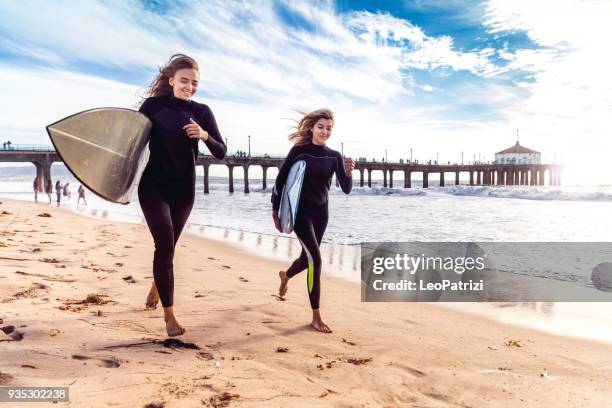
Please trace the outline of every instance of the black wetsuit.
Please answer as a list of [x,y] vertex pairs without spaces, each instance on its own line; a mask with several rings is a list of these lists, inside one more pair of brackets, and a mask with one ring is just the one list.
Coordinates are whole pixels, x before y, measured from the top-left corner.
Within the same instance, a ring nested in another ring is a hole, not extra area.
[[352,178],[346,174],[342,157],[340,153],[331,149],[324,145],[316,145],[311,142],[307,144],[294,146],[289,152],[277,176],[272,196],[273,210],[279,209],[282,191],[292,164],[299,160],[303,160],[307,163],[294,230],[302,246],[302,251],[298,259],[294,261],[287,271],[287,276],[291,277],[308,268],[307,286],[312,309],[319,309],[321,264],[321,257],[319,247],[328,222],[328,194],[334,172],[344,193],[349,194],[352,188]]
[[203,130],[207,131],[209,136],[205,144],[213,155],[220,159],[225,157],[226,147],[220,134],[213,114],[208,106],[192,101],[183,100],[170,96],[151,97],[145,100],[139,110],[153,122],[149,143],[150,157],[139,184],[138,193],[139,201],[145,218],[154,240],[155,246],[153,265],[153,273],[155,282],[163,307],[173,306],[174,281],[173,276],[173,257],[176,243],[191,211],[195,195],[195,163],[198,153],[198,139],[190,139],[183,128],[193,118]]

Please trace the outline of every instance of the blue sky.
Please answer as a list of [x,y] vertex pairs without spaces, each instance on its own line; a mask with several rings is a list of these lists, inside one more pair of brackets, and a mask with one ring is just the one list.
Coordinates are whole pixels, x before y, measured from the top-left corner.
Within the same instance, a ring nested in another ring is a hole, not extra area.
[[518,128],[522,145],[541,151],[546,159],[563,158],[574,173],[599,170],[596,166],[612,147],[607,139],[612,127],[612,99],[611,64],[606,57],[611,30],[612,2],[594,0],[576,1],[483,0],[335,1],[121,1],[105,1],[25,1],[0,3],[0,74],[3,79],[0,133],[14,143],[47,143],[44,125],[78,111],[101,106],[135,107],[143,90],[170,55],[179,51],[194,56],[201,64],[201,87],[195,98],[210,105],[231,148],[244,150],[250,133],[254,152],[284,154],[289,148],[286,136],[297,111],[306,111],[325,106],[335,110],[337,121],[330,145],[338,149],[341,142],[352,156],[382,157],[386,148],[391,159],[407,158],[410,147],[421,161],[440,155],[441,161],[458,161],[461,153],[492,159],[493,153],[514,144]]

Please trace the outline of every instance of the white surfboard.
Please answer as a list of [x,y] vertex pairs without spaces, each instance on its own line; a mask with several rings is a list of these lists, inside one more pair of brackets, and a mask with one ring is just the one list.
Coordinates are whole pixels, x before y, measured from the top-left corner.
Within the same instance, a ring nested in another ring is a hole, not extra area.
[[290,169],[287,178],[281,197],[279,212],[280,223],[282,232],[287,233],[292,233],[298,213],[298,209],[299,205],[303,181],[306,168],[306,164],[304,160],[299,160],[294,163]]
[[66,166],[79,181],[94,193],[109,201],[122,204],[128,204],[148,160],[148,150],[147,145],[152,123],[144,114],[129,109],[117,108],[97,108],[72,115],[47,126],[47,132],[58,154]]

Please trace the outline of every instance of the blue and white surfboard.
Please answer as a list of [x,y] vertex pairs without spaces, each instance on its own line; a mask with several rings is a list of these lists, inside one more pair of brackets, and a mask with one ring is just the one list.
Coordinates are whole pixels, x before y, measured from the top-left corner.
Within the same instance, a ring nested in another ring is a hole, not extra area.
[[303,181],[306,168],[306,164],[304,160],[299,160],[294,163],[290,169],[287,178],[281,197],[279,215],[282,232],[287,233],[292,233],[298,213],[298,209],[299,205]]

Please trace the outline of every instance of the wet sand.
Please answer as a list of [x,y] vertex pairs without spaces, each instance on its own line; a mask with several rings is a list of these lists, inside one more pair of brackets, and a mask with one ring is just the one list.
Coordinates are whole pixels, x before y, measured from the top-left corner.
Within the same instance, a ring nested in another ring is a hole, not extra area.
[[556,407],[607,406],[612,396],[608,383],[612,372],[612,345],[552,335],[491,321],[486,318],[428,304],[360,303],[360,285],[327,276],[323,278],[321,306],[324,319],[335,331],[331,334],[321,334],[310,328],[310,313],[304,273],[291,280],[285,302],[275,297],[278,286],[277,272],[288,264],[259,257],[235,246],[186,234],[180,239],[175,258],[175,310],[187,333],[178,340],[166,338],[162,310],[144,311],[144,302],[151,283],[152,242],[146,226],[86,218],[49,205],[0,199],[0,386],[70,386],[70,401],[57,404],[79,407],[104,406],[145,407],[148,403],[167,407],[218,406],[263,406],[270,407],[305,406],[463,407],[552,406]]

